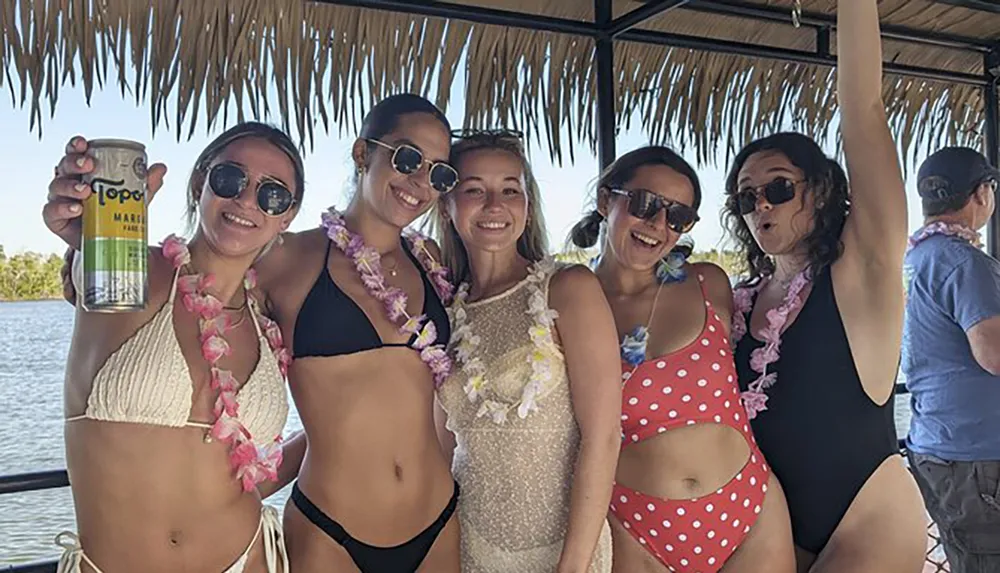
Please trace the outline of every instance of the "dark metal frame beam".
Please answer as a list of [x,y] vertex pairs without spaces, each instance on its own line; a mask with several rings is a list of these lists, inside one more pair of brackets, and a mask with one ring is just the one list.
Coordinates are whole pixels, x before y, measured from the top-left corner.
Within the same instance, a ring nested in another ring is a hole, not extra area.
[[[989,81],[984,88],[984,101],[985,145],[984,154],[994,166],[1000,165],[1000,95],[997,90],[1000,86],[1000,49],[984,56],[984,69]],[[1000,255],[1000,209],[996,209],[992,215],[987,230],[987,248],[989,253],[995,257]]]
[[[643,6],[632,11],[610,22],[610,25],[605,24],[604,29],[605,33],[613,38],[617,37],[622,33],[653,18],[676,8],[680,8],[686,5],[691,4],[691,0],[651,0]],[[596,22],[599,26],[603,26],[599,17]]]
[[[602,26],[595,23],[458,4],[433,0],[305,0],[316,3],[358,7],[399,12],[432,17],[448,18],[472,22],[579,35],[596,38],[606,35],[617,36],[657,15],[674,8],[774,22],[791,24],[791,15],[787,9],[755,4],[739,0],[650,0],[646,5]],[[881,29],[883,38],[959,50],[987,53],[997,44],[993,41],[953,34],[921,31],[905,27],[882,24]],[[837,19],[828,15],[804,12],[800,20],[803,25],[817,28],[834,27]],[[941,2],[968,8],[969,0],[936,0]]]
[[989,13],[1000,14],[1000,4],[994,1],[982,0],[936,0],[940,3]]
[[602,32],[595,24],[582,21],[521,13],[505,10],[492,9],[431,0],[305,0],[314,3],[356,7],[467,21],[477,23],[595,37]]
[[[595,54],[597,63],[596,94],[598,141],[598,160],[602,170],[609,166],[616,158],[616,121],[614,67],[614,41],[611,35],[604,35],[596,39]],[[595,25],[601,28],[612,27],[613,8],[612,0],[594,0]]]
[[[425,16],[457,19],[474,22],[588,36],[600,42],[611,37],[607,32],[615,22],[608,17],[592,23],[435,1],[403,0],[307,0],[313,2],[401,12]],[[687,49],[725,53],[808,64],[835,66],[836,58],[828,53],[820,51],[812,52],[708,38],[636,29],[620,32],[616,39]],[[986,77],[972,74],[897,64],[885,62],[884,72],[931,80],[983,86],[987,83]],[[778,9],[771,9],[732,0],[694,0],[684,5],[684,9],[710,8],[716,10],[725,9],[729,15],[764,18],[776,21]],[[817,44],[821,49],[824,44],[822,35],[830,26],[830,18],[803,13],[804,22],[814,22],[818,35]],[[947,47],[979,51],[984,49],[982,41],[951,36],[949,42],[967,42],[965,48],[951,43]],[[900,32],[899,40],[904,35],[911,41],[916,41],[920,33],[915,31]],[[947,40],[939,36],[935,39],[923,38],[938,45]],[[781,21],[790,21],[790,15],[782,14]],[[656,2],[656,7],[665,9],[666,3]]]
[[[759,45],[693,36],[643,30],[631,30],[620,35],[621,40],[688,49],[732,54],[750,57],[780,60],[804,64],[836,66],[836,56],[827,54]],[[883,72],[931,80],[981,86],[985,86],[988,80],[985,76],[883,62]]]
[[[883,38],[944,48],[985,53],[990,51],[995,43],[991,41],[954,34],[922,31],[906,27],[887,24],[880,24],[880,30]],[[696,0],[686,5],[685,9],[709,14],[730,16],[775,23],[792,24],[791,12],[786,8],[762,5],[739,0]],[[836,17],[812,12],[803,12],[799,19],[801,25],[814,28],[836,28]]]

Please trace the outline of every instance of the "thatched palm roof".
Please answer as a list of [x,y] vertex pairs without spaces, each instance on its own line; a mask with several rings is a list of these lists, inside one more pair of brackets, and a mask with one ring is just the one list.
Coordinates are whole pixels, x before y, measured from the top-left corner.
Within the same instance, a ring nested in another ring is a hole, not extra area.
[[[325,3],[277,0],[4,0],[0,9],[0,85],[7,84],[18,105],[32,105],[32,127],[40,130],[47,106],[55,106],[64,81],[82,81],[88,96],[96,83],[118,83],[125,95],[149,107],[153,126],[170,127],[180,137],[223,120],[227,104],[234,104],[240,117],[278,116],[308,144],[317,130],[338,126],[350,134],[371,99],[402,90],[436,94],[438,104],[447,108],[453,80],[464,74],[467,126],[513,125],[538,137],[558,160],[579,141],[595,146],[597,78],[593,35],[528,30],[333,4],[371,4],[371,0],[329,0]],[[667,139],[709,158],[719,146],[733,147],[784,124],[820,137],[828,132],[836,107],[831,57],[821,55],[805,64],[652,45],[648,37],[700,37],[815,53],[818,37],[810,24],[833,19],[836,0],[802,0],[805,25],[796,28],[789,23],[793,0],[646,2],[678,5],[614,42],[614,84],[618,126],[636,119],[653,142]],[[962,49],[885,40],[885,58],[896,65],[938,69],[969,75],[969,83],[944,82],[887,74],[884,92],[893,127],[904,148],[950,141],[978,143],[983,123],[984,93],[974,76],[982,76],[987,41],[1000,39],[1000,14],[953,6],[958,0],[880,0],[880,12],[886,26],[978,39],[978,47]],[[593,0],[458,0],[457,4],[515,11],[589,25],[596,19]],[[771,9],[772,21],[719,15],[727,5]],[[643,6],[644,2],[613,0],[616,18]],[[393,3],[408,10],[443,3],[398,0]]]

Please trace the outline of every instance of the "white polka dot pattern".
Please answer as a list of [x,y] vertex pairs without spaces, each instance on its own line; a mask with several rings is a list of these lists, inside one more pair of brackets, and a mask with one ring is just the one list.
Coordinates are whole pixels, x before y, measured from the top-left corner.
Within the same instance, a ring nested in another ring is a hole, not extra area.
[[770,474],[758,451],[754,449],[745,466],[731,481],[715,492],[697,499],[685,500],[668,500],[656,498],[615,484],[610,508],[613,515],[633,538],[671,571],[682,573],[717,573],[745,539],[759,516],[766,494],[766,484]]
[[693,500],[663,500],[615,484],[611,507],[612,513],[633,538],[671,571],[681,573],[717,573],[742,542],[756,521],[764,501],[769,472],[752,436],[736,383],[736,373],[724,326],[710,303],[706,300],[706,324],[699,336],[686,347],[670,354],[645,361],[635,368],[623,361],[623,407],[622,422],[624,446],[650,438],[675,428],[700,423],[724,424],[743,434],[751,448],[751,456],[740,473],[716,492]]

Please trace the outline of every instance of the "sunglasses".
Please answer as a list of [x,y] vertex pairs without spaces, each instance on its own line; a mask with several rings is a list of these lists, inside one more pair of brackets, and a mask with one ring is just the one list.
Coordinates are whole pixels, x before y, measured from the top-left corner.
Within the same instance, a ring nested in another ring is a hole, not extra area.
[[755,212],[758,200],[762,196],[772,205],[779,205],[787,202],[794,198],[796,186],[803,181],[791,181],[783,177],[779,177],[764,185],[756,187],[746,187],[731,196],[729,200],[731,206],[735,208],[740,215],[746,215]]
[[[227,199],[234,199],[240,196],[250,183],[250,179],[245,169],[234,163],[220,163],[213,166],[209,172],[208,182],[213,194],[220,198]],[[294,196],[285,185],[273,180],[264,179],[258,184],[256,192],[256,203],[261,212],[268,216],[275,217],[283,215],[291,209],[295,202]]]
[[657,216],[661,209],[666,211],[667,226],[675,232],[683,234],[691,230],[699,218],[695,209],[690,206],[666,199],[655,193],[645,190],[634,190],[610,189],[611,193],[629,198],[627,209],[629,214],[634,217],[647,220],[651,220]]
[[457,171],[450,165],[444,162],[432,162],[425,159],[423,153],[414,146],[407,144],[401,144],[395,147],[375,139],[365,139],[367,141],[392,151],[391,163],[395,171],[404,175],[409,175],[416,172],[426,163],[430,164],[428,175],[430,186],[439,193],[443,194],[449,192],[457,185],[459,178]]
[[524,133],[518,130],[506,129],[478,129],[466,128],[462,129],[451,130],[451,135],[453,139],[460,139],[491,138],[524,140]]

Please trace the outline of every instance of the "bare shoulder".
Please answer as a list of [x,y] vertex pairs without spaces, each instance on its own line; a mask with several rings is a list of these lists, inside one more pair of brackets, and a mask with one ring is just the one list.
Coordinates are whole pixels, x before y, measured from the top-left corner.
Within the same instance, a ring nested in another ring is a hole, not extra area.
[[713,305],[727,313],[731,312],[732,306],[732,290],[730,278],[724,269],[713,263],[704,262],[690,264],[692,272],[695,276],[703,277],[703,282],[708,299]]
[[550,281],[550,303],[555,310],[586,307],[596,304],[603,305],[607,304],[601,285],[595,274],[586,266],[579,264],[560,266],[554,273]]
[[287,278],[288,273],[294,271],[298,263],[309,256],[316,248],[321,248],[325,235],[320,227],[300,232],[286,232],[281,234],[281,238],[254,266],[258,274],[258,284],[265,292],[277,281]]
[[172,285],[176,270],[171,261],[164,256],[160,247],[151,245],[148,249],[148,270],[149,300],[154,301],[167,298]]

